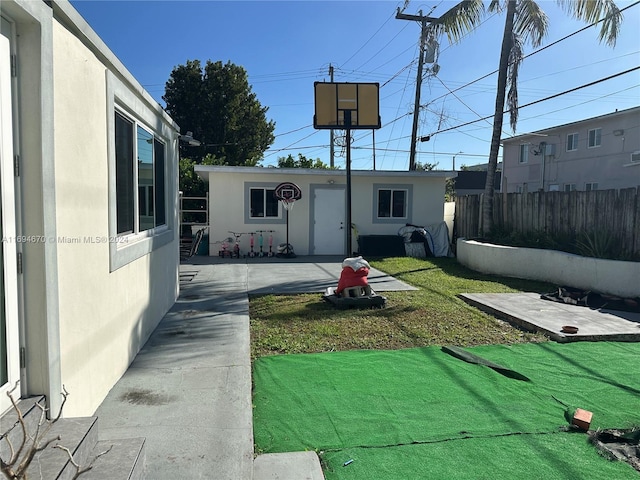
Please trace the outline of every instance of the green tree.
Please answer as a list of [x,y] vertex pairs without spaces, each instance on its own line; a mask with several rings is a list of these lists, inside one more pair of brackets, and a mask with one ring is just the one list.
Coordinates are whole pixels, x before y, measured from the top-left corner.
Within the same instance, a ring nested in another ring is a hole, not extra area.
[[436,169],[439,163],[440,162],[432,163],[424,163],[424,164],[419,161],[416,161],[415,170],[419,171],[421,170],[428,171],[432,171]]
[[179,189],[183,194],[185,196],[192,197],[190,196],[200,197],[205,195],[207,190],[204,181],[194,172],[195,161],[189,158],[180,158],[179,163]]
[[298,159],[294,158],[290,153],[287,157],[278,157],[278,168],[302,168],[327,169],[331,169],[331,167],[323,162],[318,158],[314,159],[310,159],[301,154],[298,154]]
[[213,164],[256,166],[274,140],[275,123],[267,119],[266,115],[268,108],[261,105],[248,82],[247,72],[243,68],[231,63],[213,62],[208,60],[203,68],[199,60],[187,60],[186,64],[175,67],[166,83],[163,99],[166,103],[166,110],[171,116],[184,130],[193,132],[193,137],[202,143],[200,147],[181,145],[181,155],[192,159],[199,165],[208,154]]

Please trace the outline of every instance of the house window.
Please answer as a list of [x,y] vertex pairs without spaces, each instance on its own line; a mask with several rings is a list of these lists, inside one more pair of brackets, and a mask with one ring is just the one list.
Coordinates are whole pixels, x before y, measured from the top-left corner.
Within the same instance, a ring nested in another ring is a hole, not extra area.
[[595,128],[597,129],[592,129],[588,131],[588,147],[590,148],[599,147],[601,144],[601,128]]
[[574,151],[578,149],[578,133],[574,133],[572,134],[568,134],[567,137],[567,145],[566,150],[569,151]]
[[403,189],[402,190],[388,189],[378,189],[377,214],[378,218],[406,218],[407,214],[407,191]]
[[550,192],[555,191],[559,191],[560,189],[560,188],[559,184],[550,184],[549,186],[549,190]]
[[575,191],[576,189],[576,184],[572,183],[568,183],[563,186],[565,192]]
[[526,163],[528,162],[529,150],[529,145],[527,144],[521,144],[519,150],[519,163]]
[[275,218],[279,217],[278,201],[275,196],[273,188],[250,188],[250,218]]
[[585,191],[590,191],[599,189],[598,188],[598,183],[596,182],[592,182],[588,183],[585,183]]
[[116,110],[115,115],[115,153],[116,175],[116,214],[117,234],[122,235],[138,233],[166,224],[165,177],[165,146],[148,129]]

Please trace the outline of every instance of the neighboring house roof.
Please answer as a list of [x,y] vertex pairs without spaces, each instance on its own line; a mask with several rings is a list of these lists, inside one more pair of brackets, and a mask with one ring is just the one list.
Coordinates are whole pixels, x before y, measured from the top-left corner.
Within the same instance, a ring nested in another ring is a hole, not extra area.
[[[456,191],[463,190],[484,190],[486,182],[487,171],[471,171],[463,170],[459,172],[455,182],[455,187]],[[494,189],[499,190],[500,188],[501,172],[496,172],[494,179]]]
[[614,112],[567,123],[550,127],[532,132],[527,133],[516,136],[501,139],[501,143],[506,143],[518,141],[531,136],[531,135],[542,134],[562,128],[583,123],[583,122],[590,121],[612,117],[631,114],[635,113],[640,115],[640,106],[622,110],[617,110]]

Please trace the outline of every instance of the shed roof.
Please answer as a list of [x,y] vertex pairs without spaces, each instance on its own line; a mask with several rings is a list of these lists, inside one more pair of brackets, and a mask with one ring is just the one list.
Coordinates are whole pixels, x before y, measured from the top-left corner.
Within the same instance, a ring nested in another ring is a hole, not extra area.
[[[332,176],[343,173],[346,175],[346,170],[326,169],[288,168],[264,167],[230,166],[208,165],[195,165],[194,170],[203,180],[208,180],[210,174],[225,173],[245,173],[271,175],[301,175]],[[457,176],[457,172],[451,171],[427,171],[419,170],[411,171],[389,170],[351,170],[351,176],[372,177],[396,177],[405,178],[428,177],[453,178]]]

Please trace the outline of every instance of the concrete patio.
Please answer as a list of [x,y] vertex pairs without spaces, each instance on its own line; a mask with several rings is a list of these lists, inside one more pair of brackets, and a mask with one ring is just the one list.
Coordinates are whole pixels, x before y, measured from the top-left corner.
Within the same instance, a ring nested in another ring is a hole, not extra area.
[[[328,286],[335,286],[340,276],[342,257],[252,258],[236,259],[196,256],[180,266],[181,295],[95,414],[100,418],[100,440],[146,437],[147,478],[153,480],[197,479],[220,480],[322,480],[323,475],[315,452],[261,455],[254,459],[252,413],[249,314],[249,295],[311,293],[321,294]],[[466,301],[527,328],[539,328],[558,341],[567,341],[560,329],[564,325],[580,325],[580,334],[593,339],[640,339],[640,318],[634,317],[621,319],[606,312],[589,311],[582,307],[565,306],[542,300],[535,294],[475,294],[465,296]],[[415,288],[372,268],[369,279],[374,291],[411,290]]]

